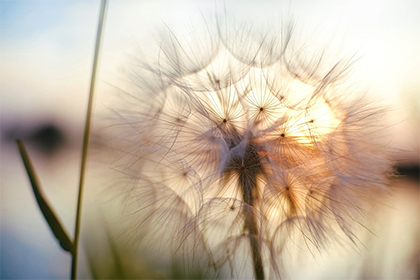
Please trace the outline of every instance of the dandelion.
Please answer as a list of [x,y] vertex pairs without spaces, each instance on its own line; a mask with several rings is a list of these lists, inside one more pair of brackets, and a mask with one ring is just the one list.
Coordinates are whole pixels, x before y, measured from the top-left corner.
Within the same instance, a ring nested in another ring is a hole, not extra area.
[[220,21],[214,30],[206,24],[206,33],[199,41],[182,44],[177,36],[171,32],[161,45],[159,54],[154,62],[141,62],[139,71],[133,71],[131,88],[126,90],[124,109],[119,110],[118,131],[120,148],[123,152],[120,171],[128,176],[130,189],[126,203],[136,220],[132,231],[141,234],[143,244],[158,255],[161,262],[170,257],[184,260],[186,269],[198,266],[214,274],[225,273],[231,277],[252,277],[256,279],[283,278],[282,256],[288,243],[298,237],[302,245],[320,250],[343,232],[351,242],[358,242],[353,228],[361,223],[366,212],[365,203],[374,198],[376,192],[386,187],[389,168],[383,138],[379,135],[382,112],[372,106],[362,98],[354,98],[343,84],[353,59],[342,59],[330,65],[320,56],[305,56],[302,49],[293,44],[293,26],[287,26],[278,32],[272,31],[261,34],[243,24],[237,28]]

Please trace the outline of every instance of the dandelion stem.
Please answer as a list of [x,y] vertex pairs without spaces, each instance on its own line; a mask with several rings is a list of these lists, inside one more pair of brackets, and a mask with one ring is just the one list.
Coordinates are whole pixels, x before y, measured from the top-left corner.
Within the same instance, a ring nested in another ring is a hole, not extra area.
[[90,131],[92,111],[93,105],[93,96],[95,88],[96,77],[99,54],[100,47],[101,43],[102,31],[105,20],[105,14],[106,10],[107,2],[106,0],[102,0],[97,34],[95,49],[90,88],[89,97],[83,142],[82,155],[80,176],[78,196],[76,217],[73,250],[73,254],[71,272],[71,279],[77,279],[78,246],[80,233],[81,210],[82,200],[83,188],[87,158]]
[[256,213],[254,209],[256,198],[258,197],[257,184],[258,176],[263,173],[263,170],[259,156],[254,145],[248,144],[242,157],[234,158],[233,161],[241,164],[237,164],[237,172],[239,176],[239,182],[242,193],[243,200],[246,205],[244,208],[245,222],[244,228],[248,231],[249,236],[255,275],[255,279],[264,279],[263,263],[262,261],[259,228],[257,222]]
[[242,189],[243,198],[245,203],[251,207],[244,207],[245,223],[245,228],[248,230],[252,255],[253,263],[254,267],[255,279],[264,279],[264,275],[262,259],[261,254],[261,247],[259,243],[259,232],[255,215],[255,211],[253,211],[254,201],[254,195],[257,184],[256,176],[252,177],[242,174],[239,179]]

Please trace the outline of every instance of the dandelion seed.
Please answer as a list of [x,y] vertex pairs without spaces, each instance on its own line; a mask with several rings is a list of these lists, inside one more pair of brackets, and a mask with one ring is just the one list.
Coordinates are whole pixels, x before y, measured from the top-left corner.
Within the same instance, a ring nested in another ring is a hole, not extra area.
[[135,230],[146,232],[158,247],[169,249],[173,255],[184,258],[188,266],[197,265],[215,274],[223,272],[232,277],[252,276],[257,279],[281,278],[284,273],[282,266],[282,256],[288,243],[296,236],[300,236],[306,246],[320,249],[340,231],[354,243],[357,239],[353,231],[353,224],[362,222],[359,217],[364,205],[374,192],[386,186],[389,163],[384,151],[385,147],[374,135],[380,131],[379,120],[380,112],[361,100],[347,98],[347,93],[338,91],[351,63],[344,59],[328,67],[323,64],[323,56],[306,57],[292,45],[292,28],[273,34],[260,35],[245,25],[232,27],[220,21],[215,32],[207,29],[210,45],[183,46],[172,33],[162,46],[157,64],[144,65],[162,84],[151,87],[149,81],[137,76],[135,90],[128,93],[132,100],[120,113],[127,122],[119,127],[125,131],[126,156],[131,161],[127,168],[135,178],[130,194],[135,216],[139,217]]

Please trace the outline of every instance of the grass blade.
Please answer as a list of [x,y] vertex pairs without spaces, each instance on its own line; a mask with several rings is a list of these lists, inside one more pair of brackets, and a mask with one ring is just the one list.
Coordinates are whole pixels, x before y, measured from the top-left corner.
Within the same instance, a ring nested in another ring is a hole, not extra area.
[[74,242],[74,247],[71,270],[71,279],[77,279],[78,247],[80,233],[81,215],[82,206],[83,188],[87,159],[90,130],[92,116],[93,104],[93,100],[95,88],[97,68],[101,43],[102,33],[105,21],[107,2],[106,0],[102,0],[101,5],[98,28],[94,56],[90,88],[87,112],[85,126],[83,143],[81,164],[79,186],[77,207],[75,227]]
[[31,183],[32,189],[39,207],[42,213],[53,233],[59,242],[61,247],[66,251],[73,253],[73,244],[61,223],[42,193],[39,181],[22,140],[17,140],[18,147],[23,161],[28,175]]

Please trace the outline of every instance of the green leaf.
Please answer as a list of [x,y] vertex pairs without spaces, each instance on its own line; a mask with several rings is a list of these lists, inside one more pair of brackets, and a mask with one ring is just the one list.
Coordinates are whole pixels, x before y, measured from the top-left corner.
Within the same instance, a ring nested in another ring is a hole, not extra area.
[[73,244],[56,215],[53,211],[51,207],[46,200],[41,190],[39,182],[37,176],[33,167],[26,149],[22,141],[23,140],[17,140],[18,147],[28,175],[30,180],[35,197],[39,207],[41,211],[53,233],[58,240],[62,248],[66,251],[73,253]]

